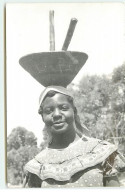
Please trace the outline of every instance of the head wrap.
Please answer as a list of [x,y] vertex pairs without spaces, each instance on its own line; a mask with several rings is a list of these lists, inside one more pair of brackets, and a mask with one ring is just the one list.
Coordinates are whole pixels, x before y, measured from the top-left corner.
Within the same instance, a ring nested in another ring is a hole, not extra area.
[[68,92],[70,91],[65,88],[61,86],[49,86],[47,87],[46,87],[44,91],[40,94],[39,101],[39,105],[40,107],[42,103],[48,92],[53,91],[63,94],[69,96],[73,98],[73,94],[72,96],[71,92]]

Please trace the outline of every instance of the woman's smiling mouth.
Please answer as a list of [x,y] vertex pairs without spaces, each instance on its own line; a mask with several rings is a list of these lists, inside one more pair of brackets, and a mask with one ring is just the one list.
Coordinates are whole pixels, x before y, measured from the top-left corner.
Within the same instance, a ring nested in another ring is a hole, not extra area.
[[54,127],[63,127],[65,123],[65,121],[57,121],[53,123]]

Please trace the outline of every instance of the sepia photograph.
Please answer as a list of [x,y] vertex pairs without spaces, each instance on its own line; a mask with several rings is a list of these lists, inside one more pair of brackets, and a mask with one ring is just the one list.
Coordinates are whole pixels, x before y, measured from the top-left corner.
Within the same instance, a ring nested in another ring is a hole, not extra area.
[[7,109],[6,113],[7,133],[6,143],[7,155],[6,162],[7,180],[6,184],[8,188],[55,188],[114,187],[125,187],[125,80],[125,7],[124,3],[113,2],[108,3],[6,3],[6,91]]

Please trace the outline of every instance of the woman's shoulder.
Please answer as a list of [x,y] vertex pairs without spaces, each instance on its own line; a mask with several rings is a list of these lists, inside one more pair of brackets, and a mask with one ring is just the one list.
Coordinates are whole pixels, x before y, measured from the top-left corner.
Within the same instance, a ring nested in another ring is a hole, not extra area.
[[97,138],[85,136],[83,136],[82,139],[83,142],[86,142],[86,146],[87,145],[89,150],[94,151],[98,151],[102,152],[104,151],[108,151],[112,152],[117,150],[117,146],[105,140],[102,140]]
[[40,152],[32,159],[28,162],[26,164],[24,167],[24,173],[26,174],[28,172],[38,175],[39,173],[39,172],[41,165],[37,158],[37,157],[41,157],[45,155],[45,149],[42,149],[44,150],[40,150],[42,151]]
[[118,147],[116,145],[104,140],[102,140],[95,138],[91,138],[87,137],[89,142],[90,147],[91,149],[91,144],[95,144],[93,150],[96,154],[98,154],[102,155],[98,157],[103,157],[103,161],[102,163],[104,170],[104,175],[107,176],[111,176],[116,174],[120,172],[125,172],[125,158],[121,152],[120,154]]

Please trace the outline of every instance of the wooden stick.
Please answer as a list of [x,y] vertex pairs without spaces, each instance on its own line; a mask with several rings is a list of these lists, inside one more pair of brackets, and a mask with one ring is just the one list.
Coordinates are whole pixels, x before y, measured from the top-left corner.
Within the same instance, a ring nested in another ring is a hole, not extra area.
[[54,25],[54,12],[52,9],[49,13],[50,29],[50,51],[54,51],[55,49],[55,38]]
[[71,39],[73,35],[73,31],[74,32],[77,21],[77,19],[73,18],[72,18],[70,22],[69,28],[67,34],[63,45],[62,50],[66,51],[67,50],[70,43]]

